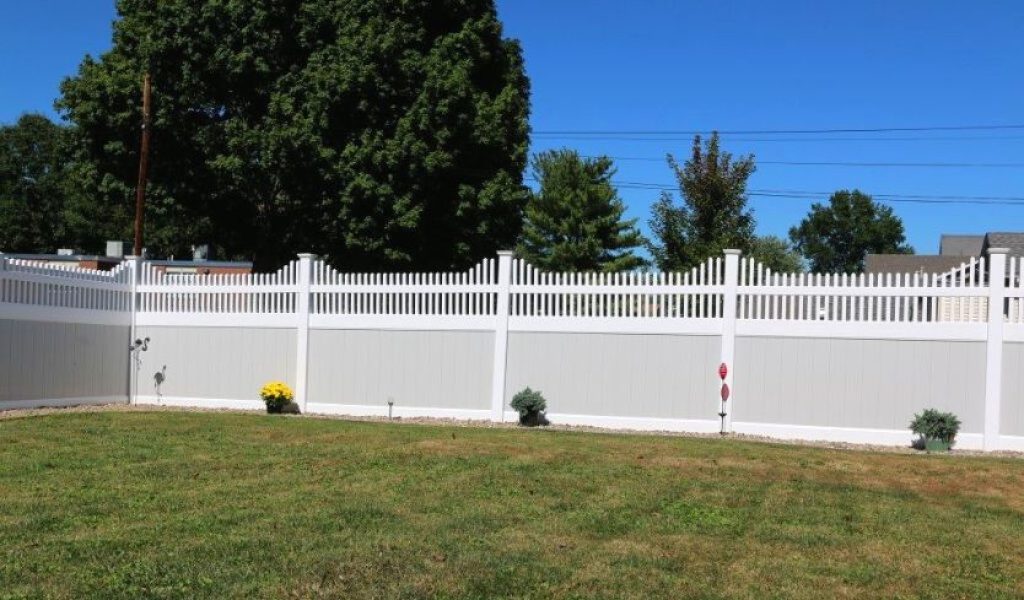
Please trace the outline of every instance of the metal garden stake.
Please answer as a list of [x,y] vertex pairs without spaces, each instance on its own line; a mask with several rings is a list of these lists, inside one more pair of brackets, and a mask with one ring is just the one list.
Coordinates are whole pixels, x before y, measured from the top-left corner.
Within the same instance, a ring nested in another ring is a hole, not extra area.
[[719,414],[721,421],[720,435],[726,435],[725,417],[727,416],[726,405],[730,395],[730,390],[728,385],[725,380],[728,374],[728,366],[723,361],[718,368],[718,373],[722,383],[720,394],[721,400],[721,406]]

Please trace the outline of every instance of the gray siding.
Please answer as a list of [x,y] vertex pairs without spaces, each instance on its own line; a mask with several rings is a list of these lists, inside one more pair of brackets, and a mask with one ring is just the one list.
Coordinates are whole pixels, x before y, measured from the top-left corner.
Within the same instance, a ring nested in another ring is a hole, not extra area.
[[308,402],[315,403],[386,406],[389,399],[394,401],[396,407],[428,407],[452,409],[489,409],[494,334],[490,332],[468,331],[314,330],[309,332]]
[[962,432],[982,432],[985,382],[985,342],[915,341],[761,337],[738,337],[736,341],[734,420],[743,422],[905,430],[916,411],[931,407],[954,412],[963,422]]
[[720,355],[720,339],[716,336],[651,335],[647,334],[528,333],[515,332],[509,335],[506,407],[515,393],[526,387],[542,391],[548,403],[548,412],[581,415],[687,419],[717,419],[717,367]]
[[1024,343],[1005,343],[1003,353],[1001,424],[1001,433],[1007,435],[1024,436]]
[[142,354],[143,362],[139,375],[138,392],[140,396],[156,395],[154,374],[166,366],[165,379],[161,387],[162,395],[173,397],[242,400],[259,400],[259,388],[270,380],[283,380],[294,388],[295,380],[296,330],[289,329],[228,327],[140,327],[137,332],[138,338],[150,337],[149,350]]
[[5,402],[23,402],[37,400],[56,400],[72,398],[102,398],[108,401],[127,401],[129,327],[125,326],[6,320],[0,320],[0,410]]

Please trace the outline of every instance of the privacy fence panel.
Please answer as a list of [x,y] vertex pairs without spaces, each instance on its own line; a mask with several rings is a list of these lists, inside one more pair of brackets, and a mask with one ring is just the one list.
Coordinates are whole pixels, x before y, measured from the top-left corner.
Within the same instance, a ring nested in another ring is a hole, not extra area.
[[[529,386],[544,393],[552,422],[622,428],[737,432],[795,438],[902,444],[912,440],[907,426],[915,412],[930,407],[953,411],[963,420],[960,447],[1024,449],[1024,298],[1022,261],[997,249],[945,273],[865,274],[776,273],[732,250],[681,273],[563,273],[542,271],[505,251],[464,271],[441,273],[348,273],[305,253],[275,273],[243,275],[179,275],[132,258],[109,274],[0,258],[0,407],[86,401],[121,401],[259,409],[258,389],[269,380],[282,380],[294,387],[299,405],[308,412],[509,421],[517,418],[508,405],[515,393]],[[730,392],[723,419],[720,390],[724,382]],[[133,360],[127,346],[136,339],[142,347]]]
[[1008,263],[1005,294],[1006,298],[1005,302],[1006,320],[1003,350],[1001,402],[1000,411],[1000,431],[1006,440],[1015,440],[1024,438],[1024,257],[1011,257]]
[[128,398],[130,311],[131,296],[130,271],[124,264],[109,272],[59,266],[37,262],[5,258],[0,255],[0,410],[12,408],[126,402]]

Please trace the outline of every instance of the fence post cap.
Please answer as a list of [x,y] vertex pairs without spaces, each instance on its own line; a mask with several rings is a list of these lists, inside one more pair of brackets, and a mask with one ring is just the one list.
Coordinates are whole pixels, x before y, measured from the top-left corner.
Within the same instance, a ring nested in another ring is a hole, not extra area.
[[1005,248],[988,248],[988,255],[999,254],[1008,254],[1011,249],[1003,247]]
[[301,259],[312,260],[317,258],[317,255],[313,253],[299,253],[297,258]]
[[724,249],[723,252],[726,255],[741,255],[742,251],[738,249]]
[[496,253],[500,256],[512,256],[514,255],[514,251],[512,250],[500,250]]

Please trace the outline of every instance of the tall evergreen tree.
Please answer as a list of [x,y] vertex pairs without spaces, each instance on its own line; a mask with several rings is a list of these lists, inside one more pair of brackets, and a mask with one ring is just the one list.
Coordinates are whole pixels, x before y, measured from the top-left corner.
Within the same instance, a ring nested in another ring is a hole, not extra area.
[[704,145],[700,136],[695,136],[690,158],[681,166],[671,153],[667,158],[679,185],[682,204],[676,206],[668,194],[664,194],[655,206],[650,223],[654,239],[648,247],[660,270],[682,270],[692,268],[710,257],[719,256],[725,248],[736,248],[746,252],[750,250],[755,239],[754,230],[755,222],[752,212],[747,207],[746,185],[750,176],[756,169],[753,156],[749,155],[734,160],[731,154],[720,149],[719,135],[715,131]]
[[82,186],[101,203],[100,213],[110,215],[112,226],[127,235],[131,221],[116,207],[131,206],[138,164],[140,84],[144,71],[153,75],[153,146],[148,201],[146,245],[157,254],[181,253],[195,243],[210,243],[225,257],[254,259],[259,269],[274,268],[300,251],[318,252],[347,269],[445,269],[467,266],[518,239],[527,191],[521,181],[527,154],[529,89],[519,43],[503,37],[493,0],[270,0],[256,2],[212,0],[118,0],[112,49],[97,59],[86,57],[75,76],[63,82],[59,109],[79,128]]
[[796,249],[808,260],[814,272],[852,273],[862,271],[867,253],[888,253],[913,254],[913,249],[907,244],[902,220],[894,214],[892,208],[875,202],[870,196],[858,190],[840,190],[831,195],[828,206],[817,203],[812,204],[809,214],[798,226],[791,228],[790,236]]
[[646,262],[633,252],[643,244],[643,239],[632,220],[623,220],[625,207],[611,181],[614,171],[612,160],[606,157],[583,159],[576,151],[564,149],[539,153],[533,159],[533,172],[540,190],[531,195],[526,207],[523,235],[518,250],[520,255],[539,268],[555,271],[599,271],[610,272],[636,269]]

